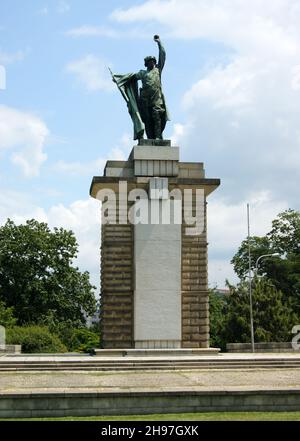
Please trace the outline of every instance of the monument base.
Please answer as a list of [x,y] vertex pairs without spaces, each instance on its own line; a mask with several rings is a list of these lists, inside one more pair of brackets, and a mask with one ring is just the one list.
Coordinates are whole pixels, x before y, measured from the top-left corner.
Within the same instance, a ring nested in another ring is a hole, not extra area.
[[[189,163],[179,161],[179,147],[171,146],[170,140],[141,140],[133,148],[127,161],[107,161],[103,176],[93,177],[90,192],[91,196],[102,201],[101,272],[101,300],[100,317],[102,350],[96,351],[99,356],[164,356],[205,355],[218,353],[218,349],[209,349],[209,298],[207,268],[206,199],[219,185],[221,180],[206,178],[203,162]],[[113,214],[111,218],[107,217],[109,213]]]
[[180,348],[176,349],[95,349],[95,355],[103,357],[174,357],[197,356],[201,356],[216,355],[220,352],[220,348]]

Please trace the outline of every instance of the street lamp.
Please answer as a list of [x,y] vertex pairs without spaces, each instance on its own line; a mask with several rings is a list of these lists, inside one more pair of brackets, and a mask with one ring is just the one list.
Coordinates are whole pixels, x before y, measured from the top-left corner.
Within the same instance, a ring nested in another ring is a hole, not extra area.
[[266,254],[259,256],[257,260],[256,259],[255,272],[256,277],[258,273],[258,264],[261,259],[267,257],[276,257],[280,256],[280,253],[272,253],[270,254]]
[[[256,352],[255,351],[254,330],[253,310],[252,291],[252,287],[251,264],[251,256],[250,233],[250,206],[251,205],[247,204],[247,215],[248,237],[248,273],[249,285],[248,283],[249,289],[249,295],[250,317],[250,323],[251,339],[251,343],[252,353]],[[255,275],[257,275],[258,269],[258,264],[261,259],[265,257],[272,257],[279,256],[279,253],[272,253],[268,254],[260,255],[256,262],[256,268]]]
[[252,353],[256,352],[255,351],[254,330],[253,316],[252,295],[252,286],[251,281],[252,283],[251,274],[251,256],[250,235],[250,206],[251,205],[247,204],[247,215],[248,235],[248,261],[249,269],[248,267],[249,288],[249,296],[250,316],[250,323],[251,339],[251,343]]
[[[251,276],[251,267],[250,246],[250,239],[249,218],[249,205],[248,208],[248,236],[249,258],[249,284],[250,306],[250,317],[251,339],[251,345],[253,354],[255,352],[254,331],[253,309],[252,295]],[[258,271],[258,264],[261,259],[267,257],[276,257],[281,255],[278,253],[272,253],[268,254],[260,255],[256,261],[255,270],[255,274],[257,277]]]

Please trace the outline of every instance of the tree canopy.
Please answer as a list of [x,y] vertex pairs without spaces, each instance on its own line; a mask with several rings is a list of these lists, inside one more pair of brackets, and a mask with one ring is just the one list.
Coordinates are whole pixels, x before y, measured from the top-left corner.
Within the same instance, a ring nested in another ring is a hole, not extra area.
[[[249,287],[247,281],[242,281],[235,286],[228,283],[229,294],[225,296],[220,296],[216,291],[212,290],[210,294],[210,322],[211,344],[226,350],[226,343],[241,343],[250,342],[251,337],[250,324]],[[253,304],[254,338],[256,342],[270,342],[274,341],[281,342],[290,340],[292,327],[298,323],[298,316],[294,311],[291,302],[286,301],[282,292],[275,287],[271,281],[265,278],[261,279],[256,278],[253,282],[252,298]]]
[[24,225],[17,225],[9,218],[5,225],[0,228],[0,301],[5,302],[7,308],[13,307],[14,314],[19,325],[31,323],[42,323],[51,320],[57,323],[67,321],[79,325],[85,323],[85,313],[90,314],[94,313],[96,304],[94,293],[95,288],[90,284],[88,272],[82,272],[71,264],[78,254],[78,245],[73,232],[60,228],[55,228],[52,232],[46,223],[41,223],[35,220],[28,220]]
[[[254,272],[256,262],[259,257],[265,254],[279,253],[279,257],[264,258],[259,261],[258,272],[260,276],[266,276],[274,285],[279,290],[283,292],[284,298],[292,300],[296,312],[300,315],[300,212],[290,209],[279,214],[275,220],[273,220],[271,231],[262,237],[254,236],[250,238],[251,260],[251,266]],[[248,268],[248,241],[244,240],[233,258],[231,262],[234,266],[234,270],[241,280],[246,279]]]
[[[256,278],[253,283],[252,299],[253,303],[253,311],[254,333],[255,341],[264,342],[279,341],[288,341],[291,337],[291,329],[297,322],[297,317],[293,310],[291,305],[285,301],[283,293],[274,286],[270,280],[264,278],[260,280]],[[246,342],[250,341],[250,321],[249,290],[248,283],[243,281],[236,286],[229,285],[230,292],[226,308],[226,324],[225,337],[228,342]]]
[[[252,280],[253,314],[255,338],[255,342],[282,341],[290,341],[292,327],[300,322],[300,211],[288,210],[279,214],[273,222],[271,230],[264,237],[254,236],[250,237],[251,265],[254,275],[257,260],[261,255],[279,253],[278,257],[264,258],[259,261],[258,272]],[[222,298],[213,290],[210,295],[210,309],[211,343],[225,349],[228,342],[250,342],[250,319],[248,269],[249,264],[248,257],[248,240],[244,240],[232,260],[236,273],[241,281],[235,286],[226,282],[229,289],[229,295]]]

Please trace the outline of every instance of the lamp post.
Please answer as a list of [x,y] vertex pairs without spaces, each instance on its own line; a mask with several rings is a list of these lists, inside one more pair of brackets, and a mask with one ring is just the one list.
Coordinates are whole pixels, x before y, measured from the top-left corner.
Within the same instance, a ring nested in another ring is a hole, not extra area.
[[[248,207],[248,243],[249,251],[248,249],[249,255],[249,285],[250,307],[250,316],[251,338],[251,342],[252,350],[253,354],[255,352],[254,335],[253,312],[252,292],[251,267],[250,244],[250,229],[249,224],[250,226],[249,217],[249,204]],[[280,254],[278,253],[272,253],[268,254],[260,255],[256,261],[255,270],[255,276],[257,276],[258,272],[258,264],[261,259],[268,257],[273,257],[280,256]]]
[[259,256],[257,260],[256,259],[255,272],[256,277],[258,273],[258,264],[261,259],[267,257],[277,257],[281,255],[278,253],[269,253],[271,254],[266,254]]
[[252,297],[252,288],[251,267],[251,256],[250,235],[250,207],[248,203],[247,205],[247,214],[248,234],[248,262],[249,266],[248,270],[249,286],[249,296],[250,316],[250,323],[251,339],[251,343],[252,353],[256,352],[255,351],[254,332],[253,316]]
[[[251,256],[250,233],[250,206],[251,205],[247,204],[247,213],[248,235],[248,273],[249,285],[248,283],[249,289],[249,295],[250,317],[250,321],[251,339],[251,343],[252,353],[256,352],[255,351],[254,330],[253,311],[252,290],[251,261]],[[281,255],[278,253],[272,253],[268,254],[260,255],[256,261],[255,271],[255,275],[257,275],[258,271],[258,264],[261,259],[267,257],[273,257]]]

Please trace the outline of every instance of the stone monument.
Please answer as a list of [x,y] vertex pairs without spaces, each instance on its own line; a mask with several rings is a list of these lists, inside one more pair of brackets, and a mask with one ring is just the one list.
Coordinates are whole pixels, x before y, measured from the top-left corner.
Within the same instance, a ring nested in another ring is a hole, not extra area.
[[[209,349],[209,302],[207,272],[207,247],[206,198],[220,185],[220,179],[206,179],[203,163],[199,162],[188,163],[179,161],[179,146],[171,146],[171,141],[162,139],[162,132],[168,117],[165,100],[161,90],[161,73],[165,59],[165,53],[159,37],[155,36],[160,52],[158,65],[154,57],[145,57],[146,70],[136,74],[112,75],[127,103],[128,109],[134,125],[134,138],[139,141],[133,148],[127,161],[107,161],[103,176],[94,176],[90,191],[91,196],[102,201],[101,274],[101,344],[103,349],[170,350],[188,348]],[[143,87],[139,94],[136,84],[138,79],[142,80]],[[143,139],[144,129],[149,139]]]

